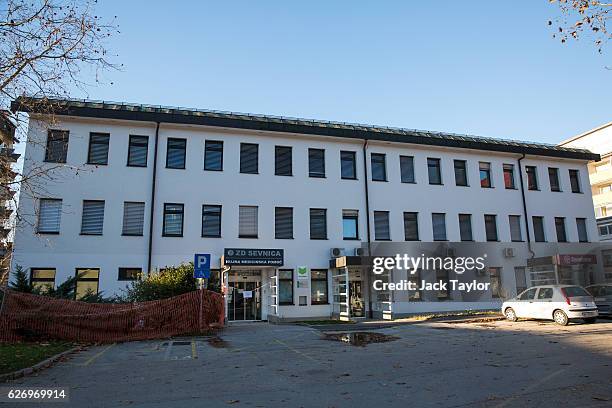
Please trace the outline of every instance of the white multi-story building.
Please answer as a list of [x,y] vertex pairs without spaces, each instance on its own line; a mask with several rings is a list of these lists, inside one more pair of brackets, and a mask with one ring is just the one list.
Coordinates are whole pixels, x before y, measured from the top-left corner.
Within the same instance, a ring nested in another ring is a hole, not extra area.
[[[26,218],[16,233],[13,264],[28,269],[35,284],[56,284],[78,273],[78,294],[89,289],[109,294],[119,290],[139,273],[193,260],[196,253],[211,253],[213,270],[220,270],[227,297],[228,319],[293,319],[330,317],[337,302],[348,302],[353,315],[382,314],[387,300],[395,316],[425,311],[493,307],[501,293],[490,293],[487,299],[460,304],[450,292],[440,301],[403,293],[380,299],[370,290],[371,276],[353,256],[355,249],[385,242],[492,242],[501,247],[486,278],[509,294],[531,283],[525,274],[526,260],[540,244],[539,256],[578,252],[578,243],[598,241],[586,163],[600,157],[584,150],[452,134],[256,115],[116,103],[70,100],[56,101],[55,122],[49,123],[46,117],[16,100],[12,109],[28,111],[30,120],[24,172],[36,165],[50,170],[41,192],[20,198],[20,214]],[[348,278],[348,288],[337,283],[344,272]],[[569,248],[559,252],[557,241]],[[341,298],[345,288],[351,295]]]

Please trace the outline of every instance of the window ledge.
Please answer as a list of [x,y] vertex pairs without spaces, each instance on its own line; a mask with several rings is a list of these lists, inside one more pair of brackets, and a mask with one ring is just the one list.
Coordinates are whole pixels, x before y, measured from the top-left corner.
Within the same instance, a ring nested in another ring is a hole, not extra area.
[[258,236],[240,236],[239,234],[238,238],[245,239],[258,239]]
[[78,235],[85,236],[103,236],[103,234],[101,233],[84,233],[82,232]]
[[176,238],[183,237],[182,233],[181,235],[169,234],[162,234],[162,237],[167,237]]
[[58,231],[37,231],[36,234],[43,235],[58,235],[61,233]]
[[201,235],[202,238],[221,238],[221,235]]

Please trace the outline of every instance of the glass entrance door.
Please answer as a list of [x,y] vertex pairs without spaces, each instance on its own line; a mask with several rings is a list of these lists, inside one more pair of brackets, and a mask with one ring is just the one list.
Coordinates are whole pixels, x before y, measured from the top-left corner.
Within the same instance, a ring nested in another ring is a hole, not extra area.
[[242,282],[229,282],[228,298],[228,320],[261,320],[261,290],[259,282],[247,281]]
[[349,284],[350,311],[350,315],[354,317],[364,317],[364,305],[362,291],[362,281],[351,281]]

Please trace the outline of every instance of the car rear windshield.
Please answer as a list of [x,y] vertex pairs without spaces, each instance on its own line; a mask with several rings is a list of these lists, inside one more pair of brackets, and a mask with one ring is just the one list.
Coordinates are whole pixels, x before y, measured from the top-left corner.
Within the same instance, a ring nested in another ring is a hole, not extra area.
[[569,297],[573,297],[592,296],[582,288],[577,286],[573,287],[564,287],[563,290],[566,296]]

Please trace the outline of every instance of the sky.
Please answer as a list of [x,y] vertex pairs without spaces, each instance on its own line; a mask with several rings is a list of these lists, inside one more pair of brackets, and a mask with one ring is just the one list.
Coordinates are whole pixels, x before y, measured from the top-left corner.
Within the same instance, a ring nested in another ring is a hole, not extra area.
[[74,97],[321,119],[470,134],[483,136],[556,143],[612,120],[612,69],[612,47],[601,56],[587,39],[562,45],[546,22],[558,15],[558,7],[547,0],[485,1],[236,1],[178,1],[172,2],[100,0],[97,11],[108,20],[115,16],[120,32],[107,42],[114,63],[122,64],[121,70],[104,73],[102,82],[83,91],[74,90]]

